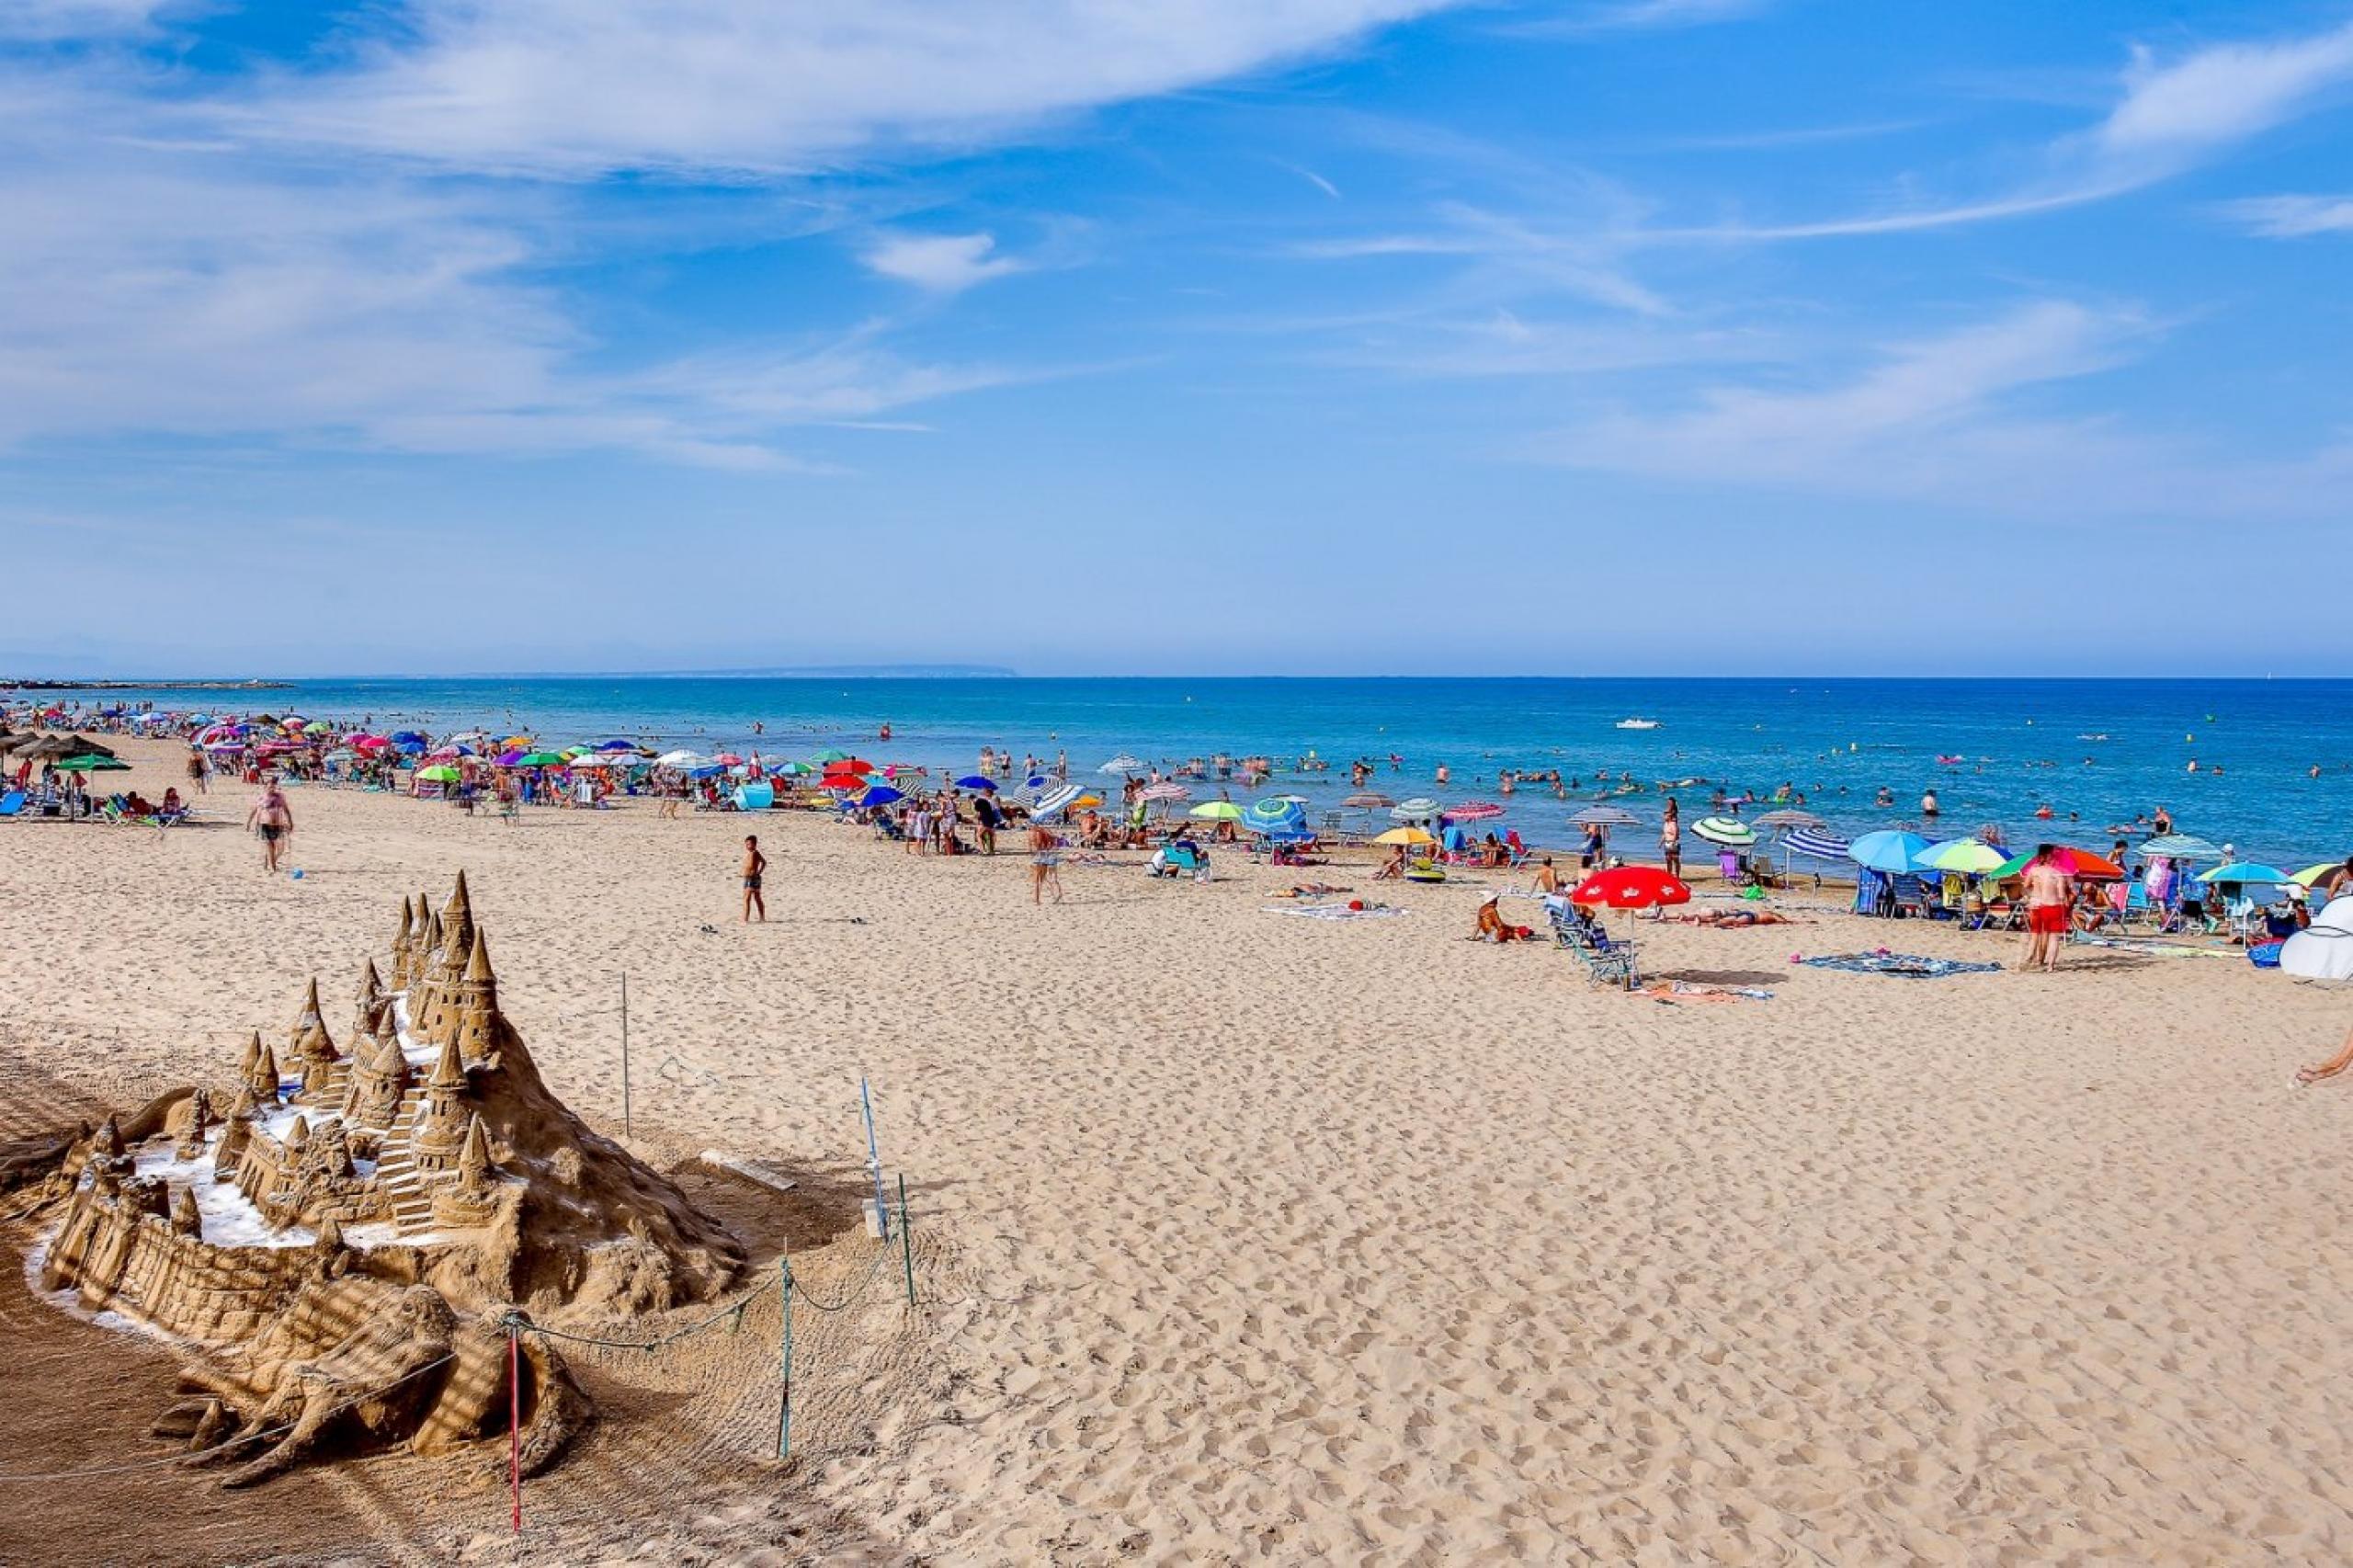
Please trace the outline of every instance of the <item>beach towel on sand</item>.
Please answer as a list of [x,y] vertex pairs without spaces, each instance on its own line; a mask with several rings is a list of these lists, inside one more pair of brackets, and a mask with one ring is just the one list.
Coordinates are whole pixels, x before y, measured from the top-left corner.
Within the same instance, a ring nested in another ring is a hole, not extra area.
[[1355,910],[1343,903],[1321,904],[1292,903],[1265,906],[1267,912],[1281,914],[1326,921],[1344,921],[1403,915],[1412,913],[1406,909],[1384,905],[1372,905]]
[[1915,978],[1941,978],[1955,974],[1998,971],[2002,966],[1997,962],[1972,962],[1906,954],[1856,953],[1809,958],[1801,961],[1808,967]]
[[1755,987],[1722,985],[1677,981],[1651,984],[1638,993],[1664,1005],[1680,1005],[1689,1003],[1718,1004],[1772,1000],[1774,993],[1769,990]]

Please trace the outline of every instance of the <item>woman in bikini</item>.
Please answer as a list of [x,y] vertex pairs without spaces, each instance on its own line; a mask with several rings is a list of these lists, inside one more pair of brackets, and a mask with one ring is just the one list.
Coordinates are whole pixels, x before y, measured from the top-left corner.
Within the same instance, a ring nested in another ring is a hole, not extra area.
[[1033,905],[1041,903],[1044,887],[1051,881],[1057,903],[1063,901],[1063,888],[1059,879],[1060,838],[1041,823],[1034,823],[1029,831]]

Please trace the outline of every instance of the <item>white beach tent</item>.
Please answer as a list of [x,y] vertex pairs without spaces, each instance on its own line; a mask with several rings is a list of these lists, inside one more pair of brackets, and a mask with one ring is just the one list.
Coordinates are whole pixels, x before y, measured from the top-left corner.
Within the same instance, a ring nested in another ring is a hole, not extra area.
[[2280,954],[2280,969],[2287,973],[2308,979],[2353,980],[2353,895],[2338,895],[2313,917],[2310,928],[2286,939]]

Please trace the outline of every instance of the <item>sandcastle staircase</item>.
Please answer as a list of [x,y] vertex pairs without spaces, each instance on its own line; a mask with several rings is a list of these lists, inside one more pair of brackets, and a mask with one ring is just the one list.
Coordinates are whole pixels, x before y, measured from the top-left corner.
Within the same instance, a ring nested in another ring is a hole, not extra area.
[[392,1130],[385,1135],[374,1171],[379,1187],[390,1202],[398,1233],[405,1238],[423,1234],[433,1230],[432,1200],[435,1191],[455,1179],[454,1173],[430,1173],[417,1166],[411,1142],[416,1117],[427,1095],[423,1084],[412,1084],[403,1094]]

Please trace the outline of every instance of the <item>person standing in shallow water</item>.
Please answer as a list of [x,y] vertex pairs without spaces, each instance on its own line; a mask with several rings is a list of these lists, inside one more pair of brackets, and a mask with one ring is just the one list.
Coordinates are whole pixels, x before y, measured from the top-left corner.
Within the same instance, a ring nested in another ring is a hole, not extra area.
[[751,924],[756,909],[758,922],[766,923],[763,885],[767,858],[758,846],[756,835],[746,835],[744,843],[744,857],[742,864],[743,921]]

